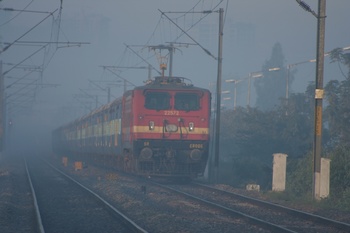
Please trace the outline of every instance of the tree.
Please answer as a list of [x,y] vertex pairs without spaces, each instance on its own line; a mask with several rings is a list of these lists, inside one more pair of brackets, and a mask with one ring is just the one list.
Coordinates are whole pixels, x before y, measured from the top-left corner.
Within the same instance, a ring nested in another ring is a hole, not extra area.
[[331,51],[330,54],[331,63],[336,62],[339,64],[340,63],[341,63],[348,67],[348,73],[346,76],[343,72],[343,74],[345,78],[349,78],[350,76],[350,53],[344,53],[344,50],[341,48],[336,48]]
[[343,81],[333,80],[328,82],[325,88],[325,99],[327,100],[328,104],[325,110],[325,118],[328,125],[329,130],[332,140],[333,144],[350,144],[350,54],[344,54],[342,49],[337,48],[333,50],[330,55],[333,62],[338,62],[343,64],[349,68],[348,74]]
[[291,94],[287,104],[281,103],[276,113],[277,115],[275,121],[278,126],[279,135],[284,142],[283,146],[286,153],[291,157],[302,157],[312,148],[313,118],[313,96],[306,92],[304,93],[299,93]]
[[311,150],[312,146],[313,114],[313,96],[311,92],[312,84],[305,93],[292,94],[288,102],[288,106],[283,100],[275,109],[268,111],[262,111],[257,108],[247,108],[239,107],[234,110],[226,110],[222,112],[221,119],[221,161],[225,169],[223,177],[229,177],[231,184],[242,186],[249,182],[257,182],[265,188],[270,184],[271,178],[271,165],[273,153],[286,153],[291,158],[302,158]]
[[221,121],[222,125],[221,134],[221,145],[223,149],[222,152],[226,154],[230,157],[255,157],[264,162],[270,161],[272,153],[275,153],[280,144],[274,140],[279,140],[275,133],[276,124],[275,124],[273,112],[264,112],[256,108],[247,108],[240,107],[235,110],[230,110],[222,112]]
[[[254,84],[256,90],[257,96],[256,107],[262,110],[270,110],[276,107],[279,103],[281,98],[285,97],[286,83],[287,71],[284,67],[284,63],[285,59],[283,53],[282,48],[280,43],[276,43],[273,47],[271,56],[269,60],[262,66],[263,76],[262,78],[255,79]],[[295,75],[291,74],[289,79],[289,83],[292,83]],[[277,70],[271,71],[272,68],[280,68]]]

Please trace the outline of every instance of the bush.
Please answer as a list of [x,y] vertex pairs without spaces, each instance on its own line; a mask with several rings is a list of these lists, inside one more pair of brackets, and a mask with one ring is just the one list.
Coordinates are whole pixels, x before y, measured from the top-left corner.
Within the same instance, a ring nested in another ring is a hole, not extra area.
[[[330,197],[322,201],[326,206],[346,210],[350,210],[350,147],[346,146],[340,146],[330,153],[329,158],[331,159],[330,178]],[[297,198],[305,199],[312,197],[313,173],[313,157],[311,152],[306,157],[301,159],[288,161],[287,169],[287,178],[286,191]]]
[[334,197],[341,197],[343,196],[343,192],[345,192],[350,189],[350,150],[349,146],[339,146],[339,147],[335,149],[333,153],[332,152],[330,156],[331,162],[331,173],[330,188],[331,196]]
[[301,197],[306,197],[310,195],[311,197],[312,193],[312,184],[313,174],[312,153],[310,153],[305,157],[300,159],[296,159],[289,161],[287,166],[288,168],[287,173],[286,190],[296,197],[300,198]]
[[267,189],[271,188],[272,172],[271,166],[264,163],[258,159],[253,157],[247,157],[241,158],[234,158],[232,163],[223,164],[223,171],[228,171],[225,173],[221,173],[221,180],[226,183],[233,185],[233,186],[245,188],[246,184],[259,184],[262,189]]

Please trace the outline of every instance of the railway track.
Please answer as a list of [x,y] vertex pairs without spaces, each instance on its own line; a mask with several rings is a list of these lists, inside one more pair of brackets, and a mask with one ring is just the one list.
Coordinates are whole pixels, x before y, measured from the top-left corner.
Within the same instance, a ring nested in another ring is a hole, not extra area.
[[98,195],[75,180],[49,164],[41,160],[33,159],[26,161],[26,169],[32,192],[36,211],[36,216],[40,232],[63,232],[67,233],[72,232],[147,232],[144,230]]
[[[93,189],[115,206],[116,206],[133,219],[151,232],[262,232],[348,232],[346,229],[338,228],[323,223],[280,211],[269,211],[275,208],[264,206],[260,207],[255,204],[248,201],[237,200],[229,193],[221,193],[221,190],[208,189],[209,187],[200,187],[194,184],[186,185],[166,185],[161,186],[146,182],[154,179],[137,179],[133,176],[127,176],[121,173],[111,177],[111,171],[89,167],[81,171],[75,172],[71,165],[70,167],[63,169],[84,183]],[[186,194],[179,194],[179,191]],[[198,197],[204,200],[198,200]]]
[[[332,232],[332,230],[335,232],[350,232],[350,224],[348,223],[338,221],[303,211],[298,210],[294,209],[284,206],[265,201],[250,197],[227,191],[206,185],[197,183],[194,184],[205,189],[216,192],[222,195],[228,195],[229,198],[234,198],[234,199],[243,201],[247,203],[269,209],[278,211],[285,214],[292,215],[299,219],[306,220],[318,225],[325,227],[326,232]],[[296,226],[296,227],[289,223],[293,227],[297,229],[303,229],[302,225],[301,227]],[[317,232],[322,232],[322,229],[316,229],[319,227],[317,226],[315,228]],[[308,228],[306,232],[311,232]]]
[[154,183],[164,188],[180,194],[209,206],[212,208],[216,208],[232,216],[244,219],[250,223],[272,232],[307,232],[309,233],[316,232],[320,233],[325,232],[329,233],[332,232],[350,232],[350,224],[336,221],[309,213],[296,210],[282,206],[267,202],[218,189],[205,185],[200,184],[180,185],[166,185],[158,183]]
[[[216,210],[211,209],[203,212],[200,205],[194,205],[189,201],[175,193],[167,191],[160,187],[150,184],[142,178],[128,174],[118,172],[114,178],[110,177],[112,173],[108,170],[89,166],[85,169],[79,172],[72,172],[71,165],[63,169],[68,172],[85,184],[92,188],[102,196],[106,197],[114,205],[119,207],[137,222],[142,222],[142,225],[150,232],[219,232],[259,232],[263,233],[268,231],[261,230],[257,227],[249,225],[242,221],[228,218],[224,215],[216,215]],[[146,189],[142,190],[143,185]]]

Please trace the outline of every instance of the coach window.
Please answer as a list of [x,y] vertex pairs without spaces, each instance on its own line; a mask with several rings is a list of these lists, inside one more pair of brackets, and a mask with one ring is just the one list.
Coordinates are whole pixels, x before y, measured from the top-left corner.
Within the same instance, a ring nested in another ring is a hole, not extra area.
[[199,110],[200,107],[199,102],[199,97],[197,94],[191,93],[176,93],[175,96],[175,109],[178,110],[191,111],[195,110]]
[[148,92],[145,97],[145,108],[155,110],[165,110],[170,108],[170,96],[168,93],[164,92]]

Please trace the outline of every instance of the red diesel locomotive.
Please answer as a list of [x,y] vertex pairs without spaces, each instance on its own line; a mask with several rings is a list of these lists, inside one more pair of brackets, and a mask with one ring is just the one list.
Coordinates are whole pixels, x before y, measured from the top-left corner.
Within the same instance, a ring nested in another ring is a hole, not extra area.
[[174,176],[197,177],[203,175],[208,158],[209,150],[209,134],[211,93],[206,89],[196,87],[189,83],[187,79],[179,77],[157,77],[143,86],[137,87],[124,93],[122,97],[117,99],[74,121],[53,131],[53,147],[55,152],[85,156],[89,155],[99,159],[112,159],[114,166],[129,172],[154,176]]

